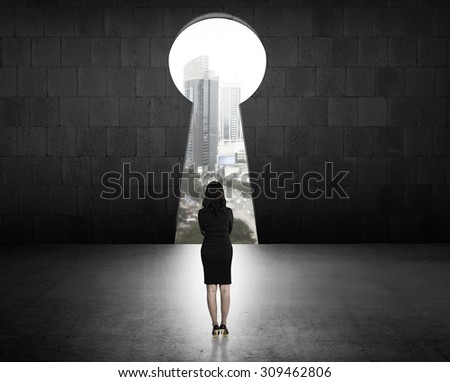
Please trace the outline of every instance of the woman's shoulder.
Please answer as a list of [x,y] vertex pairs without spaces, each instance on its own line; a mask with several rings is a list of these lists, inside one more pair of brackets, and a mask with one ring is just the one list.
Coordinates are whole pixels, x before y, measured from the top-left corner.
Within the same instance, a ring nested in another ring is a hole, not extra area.
[[228,207],[226,207],[226,208],[228,212],[229,213],[233,214],[232,209]]

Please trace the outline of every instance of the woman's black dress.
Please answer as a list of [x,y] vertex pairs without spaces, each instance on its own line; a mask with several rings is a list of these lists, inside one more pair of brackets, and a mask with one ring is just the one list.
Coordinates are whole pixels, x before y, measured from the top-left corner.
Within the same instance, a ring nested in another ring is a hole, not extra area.
[[227,207],[225,212],[217,214],[213,211],[209,209],[207,210],[203,209],[199,210],[198,219],[201,231],[204,236],[201,251],[201,256],[204,272],[204,284],[231,284],[231,266],[233,250],[229,236],[232,230],[233,222],[233,214],[231,209]]

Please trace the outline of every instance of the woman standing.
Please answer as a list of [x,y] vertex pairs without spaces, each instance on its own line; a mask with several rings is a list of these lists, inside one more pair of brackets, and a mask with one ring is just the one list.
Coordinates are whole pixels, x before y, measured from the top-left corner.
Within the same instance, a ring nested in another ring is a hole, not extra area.
[[[201,232],[204,236],[201,251],[201,256],[204,272],[204,282],[207,287],[207,303],[213,326],[212,335],[216,336],[220,334],[228,335],[227,320],[230,304],[231,265],[233,250],[229,236],[232,230],[233,222],[233,214],[231,209],[226,206],[226,201],[222,184],[216,181],[208,183],[205,191],[205,195],[202,203],[203,207],[198,213],[198,220]],[[217,285],[219,285],[221,301],[221,326],[218,325],[216,296],[217,292]]]

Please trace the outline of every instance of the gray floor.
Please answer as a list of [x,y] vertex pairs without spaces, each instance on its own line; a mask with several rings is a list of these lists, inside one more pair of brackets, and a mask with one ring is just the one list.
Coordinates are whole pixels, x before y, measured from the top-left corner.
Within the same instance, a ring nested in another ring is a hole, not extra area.
[[343,361],[450,361],[450,246],[446,245],[234,245],[232,303],[229,320],[230,337],[213,339],[211,335],[198,245],[72,245],[0,247],[0,361]]

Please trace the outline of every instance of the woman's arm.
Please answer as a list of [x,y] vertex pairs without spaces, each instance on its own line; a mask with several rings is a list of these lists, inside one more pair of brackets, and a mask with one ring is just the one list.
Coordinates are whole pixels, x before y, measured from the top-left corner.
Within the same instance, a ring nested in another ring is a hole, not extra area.
[[199,210],[198,217],[198,221],[201,233],[204,237],[205,234],[203,220],[202,214],[201,214]]
[[231,209],[228,210],[230,210],[231,218],[230,216],[229,227],[229,234],[231,234],[233,226],[233,219],[234,221],[233,213]]

